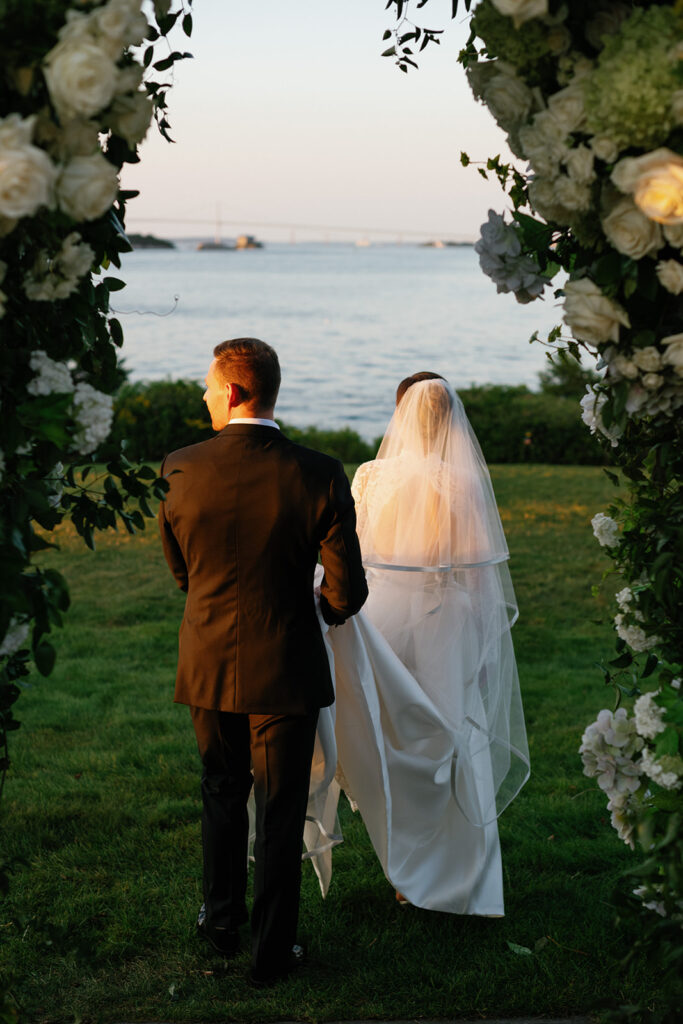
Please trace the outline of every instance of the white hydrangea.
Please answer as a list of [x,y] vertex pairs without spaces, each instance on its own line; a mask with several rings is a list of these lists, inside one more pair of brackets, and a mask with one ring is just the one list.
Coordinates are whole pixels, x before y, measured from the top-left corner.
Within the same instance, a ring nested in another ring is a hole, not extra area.
[[646,739],[653,739],[666,728],[662,720],[666,709],[659,706],[654,699],[657,694],[649,692],[640,696],[634,703],[634,715],[637,732]]
[[30,366],[35,374],[34,378],[28,383],[27,388],[28,393],[35,396],[56,393],[70,393],[74,390],[74,386],[69,368],[65,363],[55,361],[49,358],[43,350],[37,350],[31,355]]
[[633,837],[637,820],[637,800],[628,794],[614,794],[608,801],[607,808],[610,812],[610,821],[612,826],[617,832],[619,838],[633,849],[635,845]]
[[580,403],[582,410],[582,420],[589,427],[591,434],[599,433],[610,440],[612,447],[616,447],[623,432],[621,428],[614,424],[607,428],[602,419],[601,411],[607,399],[604,392],[595,390],[592,386],[587,385],[585,394]]
[[602,547],[613,547],[617,545],[619,541],[619,534],[618,525],[615,520],[609,516],[602,513],[597,513],[591,520],[594,535]]
[[640,763],[641,771],[651,780],[666,790],[680,790],[683,786],[683,779],[681,775],[683,771],[683,759],[676,756],[663,756],[657,759],[653,752],[646,747],[642,752]]
[[614,622],[618,636],[625,641],[632,650],[638,653],[645,652],[660,644],[662,640],[659,636],[655,635],[648,636],[642,627],[633,623],[626,622],[625,617],[623,613],[618,613],[615,617]]
[[113,416],[113,397],[97,390],[88,383],[80,383],[75,387],[74,398],[74,415],[79,427],[74,438],[74,445],[81,454],[91,454],[100,444],[105,441],[110,432]]
[[77,287],[80,280],[91,268],[95,255],[91,247],[83,241],[78,232],[72,232],[65,239],[60,250],[54,258],[50,258],[49,254],[45,251],[40,252],[31,271],[24,277],[24,289],[28,298],[34,301],[52,301],[68,297]]
[[629,609],[629,606],[633,599],[633,593],[630,587],[624,587],[621,591],[616,594],[616,600],[618,605],[622,612],[627,613]]
[[10,621],[9,626],[0,646],[0,657],[10,657],[17,653],[25,644],[28,638],[31,624],[20,617],[15,616]]
[[505,223],[503,216],[490,209],[487,222],[481,226],[481,237],[474,247],[478,254],[481,268],[496,284],[498,292],[513,292],[520,303],[526,303],[540,296],[548,281],[539,274],[539,267],[531,257],[521,253],[521,241],[512,225]]
[[[640,886],[633,890],[633,895],[640,899],[644,908],[651,910],[663,917],[668,916],[663,901],[651,900],[646,901],[644,897],[651,894],[651,889],[646,886]],[[661,886],[654,886],[653,888],[661,890]]]
[[640,770],[634,757],[643,747],[643,739],[636,734],[634,719],[629,719],[625,708],[619,708],[616,713],[604,708],[598,715],[596,721],[587,727],[582,737],[580,752],[584,766],[584,775],[596,778],[600,788],[608,794],[619,793],[635,793],[639,787]]

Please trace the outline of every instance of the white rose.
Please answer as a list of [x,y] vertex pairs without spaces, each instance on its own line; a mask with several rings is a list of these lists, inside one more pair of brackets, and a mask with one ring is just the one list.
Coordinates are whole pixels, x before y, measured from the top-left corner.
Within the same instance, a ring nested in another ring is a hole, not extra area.
[[67,122],[57,139],[57,147],[60,157],[65,161],[74,156],[87,156],[99,151],[99,144],[98,140],[99,128],[94,122],[86,119],[76,118]]
[[576,339],[596,344],[611,340],[617,343],[619,336],[619,325],[630,326],[630,321],[625,310],[603,294],[594,282],[587,278],[570,281],[565,284],[564,319]]
[[528,20],[548,14],[548,0],[492,0],[493,5],[501,14],[511,17],[516,28]]
[[0,119],[0,149],[16,150],[32,145],[36,115],[26,118],[22,118],[17,114],[11,114],[4,118]]
[[78,116],[90,117],[108,106],[114,94],[118,73],[114,62],[106,51],[88,38],[78,39],[67,39],[57,44],[45,57],[44,73],[52,102],[62,122]]
[[664,244],[660,227],[642,213],[629,197],[620,198],[602,221],[602,226],[606,236],[616,250],[636,260],[648,255],[653,255]]
[[661,285],[669,292],[675,295],[680,295],[683,291],[683,265],[676,260],[672,259],[658,262],[656,268],[656,272]]
[[561,206],[565,207],[568,211],[584,211],[590,208],[591,202],[591,192],[590,187],[562,174],[555,182],[555,191],[557,200]]
[[57,183],[57,197],[60,208],[75,220],[93,220],[105,213],[112,206],[118,191],[118,175],[115,167],[105,159],[101,152],[88,156],[76,156],[65,167]]
[[648,373],[660,370],[662,365],[662,358],[658,349],[653,346],[648,346],[641,349],[635,350],[633,354],[633,361],[639,369]]
[[661,344],[667,348],[662,357],[663,363],[672,367],[678,376],[683,377],[683,333],[665,337],[661,339]]
[[579,86],[573,84],[551,95],[548,99],[548,110],[561,129],[564,136],[579,129],[585,120],[585,111],[583,89]]
[[641,157],[631,157],[623,159],[617,164],[612,173],[612,180],[621,191],[633,193],[635,202],[645,214],[653,220],[663,224],[683,224],[683,157],[666,148],[660,148]]
[[683,249],[683,223],[679,224],[671,225],[664,225],[663,229],[664,235],[669,244],[676,248]]
[[619,532],[618,525],[614,519],[602,513],[598,513],[592,518],[591,523],[594,535],[601,546],[612,547],[616,546],[619,542]]
[[642,378],[643,387],[648,390],[657,390],[663,382],[661,375],[654,373],[646,373]]
[[129,46],[136,46],[141,44],[145,38],[149,27],[147,20],[141,12],[141,0],[109,0],[109,3],[95,11],[92,16],[98,31],[111,49],[113,56],[117,56],[121,50]]
[[529,183],[529,197],[532,208],[541,216],[548,221],[555,221],[561,224],[567,224],[571,216],[570,212],[558,202],[556,192],[556,179],[536,178]]
[[5,149],[0,146],[0,216],[15,221],[20,218],[33,215],[40,207],[52,205],[54,183],[57,172],[48,155],[41,149],[32,145],[25,145],[18,149]]
[[596,157],[606,163],[613,163],[617,158],[619,151],[617,146],[612,140],[605,136],[594,136],[589,141],[589,145],[593,151]]
[[495,75],[484,89],[482,94],[482,98],[498,124],[504,127],[525,120],[531,110],[533,98],[531,92],[525,84],[512,73],[500,73]]
[[137,92],[131,96],[118,96],[115,100],[107,119],[108,127],[117,135],[124,139],[132,148],[145,137],[150,124],[153,112],[153,102],[144,92]]
[[619,378],[636,379],[639,375],[638,368],[635,363],[622,354],[617,354],[609,363],[609,370],[610,376],[615,376]]
[[594,162],[594,154],[587,146],[581,145],[567,152],[563,162],[571,179],[586,184],[591,182],[595,179]]
[[499,73],[500,66],[502,62],[497,60],[487,61],[480,60],[470,64],[466,70],[466,76],[471,90],[475,97],[480,100],[482,99],[484,90],[495,75]]
[[564,158],[568,151],[564,138],[557,125],[546,110],[536,115],[532,123],[523,125],[519,131],[519,139],[523,154],[532,165],[535,172],[543,177],[552,178],[556,177],[558,173],[560,160]]

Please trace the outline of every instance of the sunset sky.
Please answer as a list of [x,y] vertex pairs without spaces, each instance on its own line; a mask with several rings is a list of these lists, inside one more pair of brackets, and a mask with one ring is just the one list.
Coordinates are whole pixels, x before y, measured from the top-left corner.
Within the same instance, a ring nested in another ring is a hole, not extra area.
[[[178,28],[170,38],[174,49],[190,49],[195,59],[176,66],[174,87],[168,95],[174,146],[164,142],[153,127],[141,149],[141,164],[125,168],[124,186],[141,189],[141,196],[129,205],[128,229],[172,236],[210,234],[219,208],[225,236],[248,231],[266,239],[290,239],[290,224],[349,227],[349,233],[327,232],[331,238],[352,240],[377,228],[459,239],[475,239],[490,206],[501,210],[506,202],[497,184],[484,182],[473,168],[461,168],[459,151],[466,150],[474,161],[505,151],[503,137],[484,108],[474,101],[456,55],[469,34],[464,9],[456,22],[450,20],[451,0],[432,0],[414,15],[419,24],[446,29],[441,47],[429,46],[419,58],[420,68],[406,75],[381,54],[383,32],[393,21],[381,0],[195,0],[193,37],[188,42]],[[325,233],[295,228],[295,238],[323,238]]]

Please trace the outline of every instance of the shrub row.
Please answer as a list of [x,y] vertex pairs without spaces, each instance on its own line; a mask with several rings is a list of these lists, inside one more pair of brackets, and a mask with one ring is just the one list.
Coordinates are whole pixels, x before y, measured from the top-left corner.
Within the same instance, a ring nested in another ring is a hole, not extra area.
[[[605,454],[581,422],[577,396],[568,397],[547,391],[532,392],[525,386],[486,385],[462,390],[460,394],[488,462],[495,463],[535,462],[561,464],[602,464]],[[202,397],[204,388],[193,380],[125,383],[116,397],[113,440],[125,442],[127,454],[134,460],[160,460],[168,451],[210,438],[213,434]],[[352,429],[327,430],[316,427],[295,427],[282,424],[287,434],[294,441],[330,454],[347,463],[358,463],[375,457],[378,442],[368,443]]]

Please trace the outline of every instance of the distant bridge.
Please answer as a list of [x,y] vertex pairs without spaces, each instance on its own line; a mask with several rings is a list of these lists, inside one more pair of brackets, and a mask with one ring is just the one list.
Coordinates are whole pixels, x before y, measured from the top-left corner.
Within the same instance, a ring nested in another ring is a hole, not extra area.
[[237,219],[220,219],[172,217],[148,217],[139,215],[131,210],[127,219],[129,223],[146,225],[150,224],[169,225],[190,225],[200,227],[210,227],[216,235],[220,235],[222,226],[227,225],[238,228],[240,232],[252,229],[275,229],[288,232],[293,236],[298,232],[312,232],[318,235],[328,236],[332,234],[351,235],[358,239],[363,239],[369,236],[380,236],[393,238],[399,241],[405,238],[428,240],[444,240],[465,242],[472,241],[459,236],[454,232],[388,228],[361,226],[309,224],[286,222],[268,222],[251,220],[247,218]]

